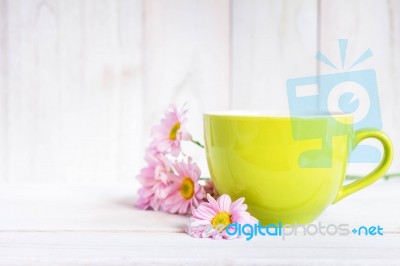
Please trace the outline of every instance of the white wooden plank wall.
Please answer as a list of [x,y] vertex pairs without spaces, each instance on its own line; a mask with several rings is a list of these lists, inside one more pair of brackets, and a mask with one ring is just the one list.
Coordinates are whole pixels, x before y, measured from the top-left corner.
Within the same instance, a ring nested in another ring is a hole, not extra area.
[[24,1],[2,1],[2,46],[2,75],[5,93],[2,100],[5,119],[1,126],[4,135],[2,139],[5,146],[2,150],[3,158],[1,167],[3,171],[2,180],[35,182],[103,180],[126,176],[128,172],[132,172],[132,162],[139,160],[137,146],[141,147],[142,121],[142,5],[141,1]]
[[315,75],[317,68],[317,64],[314,58],[317,49],[317,0],[288,1],[233,0],[232,25],[232,107],[240,109],[287,110],[286,79],[295,77]]
[[[43,0],[0,0],[0,180],[10,182],[64,182],[126,180],[132,179],[143,164],[142,158],[151,125],[158,121],[169,103],[187,103],[191,110],[189,127],[196,138],[202,139],[201,113],[206,110],[235,108],[240,109],[287,109],[285,82],[288,78],[318,74],[316,70],[326,71],[314,58],[317,49],[337,59],[337,38],[349,38],[349,55],[354,57],[370,47],[375,55],[365,62],[365,66],[375,68],[378,74],[384,130],[388,132],[400,151],[400,87],[400,1],[345,1],[303,0],[299,1],[259,0],[222,0],[216,1],[186,0],[120,0],[89,1]],[[189,149],[205,168],[203,152],[189,146]],[[400,170],[400,159],[396,156],[392,171]]]
[[[321,0],[320,5],[320,50],[332,60],[335,60],[335,65],[340,65],[340,55],[337,40],[347,38],[348,42],[346,63],[347,67],[353,62],[369,47],[374,55],[351,70],[375,69],[377,77],[383,129],[391,138],[395,146],[395,153],[392,171],[400,172],[400,159],[399,155],[400,147],[400,107],[399,103],[400,97],[400,77],[399,73],[400,69],[400,1],[359,0],[355,1],[337,0],[333,1],[325,0]],[[320,68],[321,73],[332,73],[332,69],[321,63]],[[358,167],[357,172],[365,172],[361,164],[356,164]]]
[[[202,139],[203,134],[202,123],[202,113],[207,110],[229,109],[229,91],[230,19],[230,4],[228,0],[181,0],[175,1],[151,0],[144,2],[144,88],[144,143],[148,144],[150,140],[149,134],[151,127],[161,119],[164,111],[170,103],[188,104],[190,110],[188,128],[196,139]],[[190,143],[184,147],[186,153],[192,155],[195,161],[199,163],[204,174],[208,176],[204,151]],[[143,147],[134,151],[143,157]],[[133,162],[142,165],[143,159]],[[126,177],[135,175],[131,173],[126,173]]]

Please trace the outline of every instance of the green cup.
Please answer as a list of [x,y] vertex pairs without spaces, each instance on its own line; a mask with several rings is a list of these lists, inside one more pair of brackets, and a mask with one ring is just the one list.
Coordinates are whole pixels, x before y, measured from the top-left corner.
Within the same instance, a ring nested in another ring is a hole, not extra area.
[[[328,206],[361,189],[371,184],[384,175],[391,163],[393,155],[392,145],[388,137],[381,131],[365,129],[353,132],[352,115],[317,115],[305,117],[273,116],[228,111],[220,113],[210,113],[204,115],[204,124],[207,159],[212,179],[218,191],[222,194],[228,194],[234,199],[245,196],[249,212],[264,224],[277,223],[290,224],[299,223],[306,224],[311,222],[321,214]],[[343,185],[345,178],[347,164],[351,153],[358,143],[367,138],[375,138],[382,143],[384,152],[380,164],[370,173],[364,177],[348,185]],[[318,136],[312,139],[302,138],[308,136]]]

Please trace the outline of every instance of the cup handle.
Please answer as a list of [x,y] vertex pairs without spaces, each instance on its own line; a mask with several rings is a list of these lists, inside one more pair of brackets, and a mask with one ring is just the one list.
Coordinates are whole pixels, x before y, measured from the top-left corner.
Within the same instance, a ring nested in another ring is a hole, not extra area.
[[364,177],[345,186],[342,185],[333,203],[335,203],[353,193],[373,183],[383,176],[388,169],[392,161],[393,157],[393,148],[390,140],[386,134],[381,131],[373,131],[366,129],[362,129],[355,132],[355,140],[353,144],[353,149],[363,140],[369,138],[374,138],[378,140],[382,143],[384,151],[383,157],[381,161],[377,167],[370,173]]

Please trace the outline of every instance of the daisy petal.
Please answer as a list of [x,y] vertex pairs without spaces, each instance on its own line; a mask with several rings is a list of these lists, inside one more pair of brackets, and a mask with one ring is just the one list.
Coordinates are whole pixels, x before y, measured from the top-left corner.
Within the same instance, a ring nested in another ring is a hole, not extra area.
[[222,196],[218,198],[217,202],[221,210],[228,212],[230,212],[231,200],[231,198],[227,195],[226,194],[222,195]]
[[220,210],[220,208],[216,200],[209,194],[207,194],[207,199],[211,207],[211,209],[212,207],[214,211],[218,213]]

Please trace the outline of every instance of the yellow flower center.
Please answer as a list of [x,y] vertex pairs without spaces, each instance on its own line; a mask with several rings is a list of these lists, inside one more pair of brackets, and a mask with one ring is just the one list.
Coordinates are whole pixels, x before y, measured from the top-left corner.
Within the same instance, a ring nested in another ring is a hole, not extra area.
[[180,192],[183,198],[186,199],[190,199],[193,197],[194,191],[194,184],[191,178],[190,177],[186,177],[182,182],[180,188]]
[[[222,211],[215,215],[214,217],[211,221],[212,226],[216,229],[221,231],[225,229],[228,225],[232,223],[231,216],[232,215],[224,211]],[[221,228],[222,227],[224,228]]]
[[169,139],[172,140],[176,140],[177,134],[177,133],[181,126],[181,124],[182,123],[179,122],[175,123],[170,131],[169,135]]

